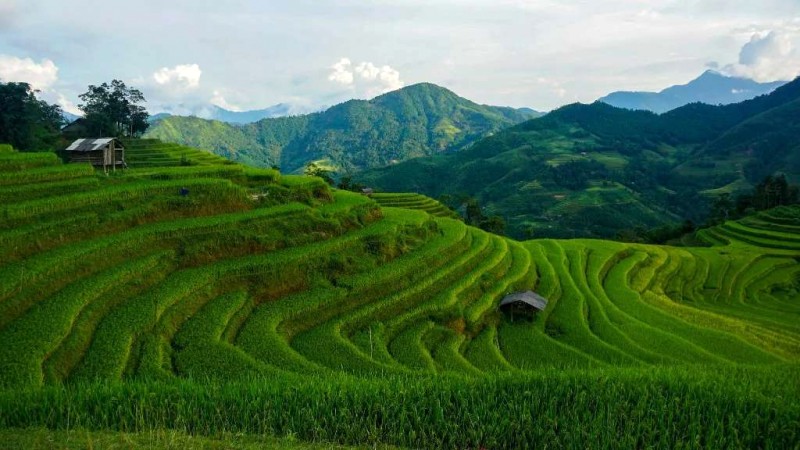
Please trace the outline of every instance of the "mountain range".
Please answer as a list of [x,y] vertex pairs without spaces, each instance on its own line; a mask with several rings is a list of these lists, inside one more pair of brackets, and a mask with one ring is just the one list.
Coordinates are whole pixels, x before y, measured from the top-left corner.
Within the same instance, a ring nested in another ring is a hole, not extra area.
[[640,229],[648,229],[690,218],[697,221],[703,221],[713,195],[745,191],[770,174],[783,171],[793,181],[800,181],[800,142],[796,138],[800,132],[800,83],[799,79],[778,88],[770,94],[740,103],[721,106],[693,103],[663,114],[617,108],[602,102],[567,105],[541,118],[528,121],[498,133],[456,154],[419,158],[389,167],[367,171],[358,175],[357,180],[379,190],[423,193],[430,196],[450,199],[468,196],[476,198],[489,214],[501,215],[508,223],[508,233],[518,237],[610,237]]
[[169,117],[177,116],[192,117],[198,117],[210,120],[214,120],[234,124],[244,124],[253,123],[266,118],[275,118],[308,114],[322,110],[325,108],[315,108],[285,103],[281,103],[263,109],[240,111],[234,111],[215,105],[209,105],[192,109],[191,113],[187,114],[183,113],[160,112],[151,116],[150,121],[153,122]]
[[448,90],[432,84],[422,83],[385,94],[368,101],[352,100],[313,114],[259,120],[255,123],[236,126],[223,122],[190,117],[165,117],[152,124],[145,136],[207,149],[231,159],[259,166],[279,165],[284,172],[299,171],[311,161],[342,173],[393,164],[412,158],[461,150],[481,139],[510,126],[541,115],[534,110],[481,105],[460,97]]
[[[771,173],[786,172],[791,178],[800,173],[800,146],[794,138],[800,130],[799,82],[762,84],[707,72],[690,84],[667,89],[664,95],[684,105],[662,114],[610,105],[603,101],[565,106],[544,116],[534,111],[479,105],[431,83],[414,85],[367,101],[353,100],[314,114],[260,120],[252,124],[236,125],[190,117],[168,117],[154,123],[146,136],[206,149],[229,158],[256,166],[280,166],[284,172],[299,172],[311,161],[337,173],[355,175],[355,180],[379,190],[417,192],[454,201],[468,197],[477,199],[488,215],[499,215],[507,221],[509,234],[516,237],[611,237],[679,222],[686,218],[703,222],[714,194],[743,192]],[[760,89],[771,93],[742,102],[719,105],[697,102],[722,103],[722,91],[747,90],[747,97]]]
[[718,72],[709,70],[696,79],[684,85],[673,86],[658,92],[636,92],[622,91],[612,93],[598,100],[613,106],[635,110],[645,110],[659,113],[663,113],[681,107],[690,103],[700,102],[712,105],[723,105],[741,102],[762,95],[768,94],[786,83],[786,81],[759,83],[749,79],[726,76]]

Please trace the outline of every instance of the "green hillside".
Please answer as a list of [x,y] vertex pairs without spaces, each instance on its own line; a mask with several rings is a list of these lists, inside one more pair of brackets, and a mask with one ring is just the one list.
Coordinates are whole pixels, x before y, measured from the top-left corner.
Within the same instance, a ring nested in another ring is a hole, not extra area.
[[[596,447],[712,447],[787,448],[799,442],[800,286],[800,208],[782,208],[708,231],[713,246],[700,248],[638,245],[596,240],[510,240],[465,225],[435,201],[413,194],[365,196],[331,189],[320,180],[222,162],[203,152],[145,140],[127,142],[128,159],[149,165],[104,176],[85,165],[63,165],[56,157],[0,150],[0,429],[102,430],[142,433],[170,430],[195,436],[260,435],[350,445],[392,445],[415,448],[528,448],[544,441],[555,447],[584,447],[590,435]],[[532,289],[548,299],[547,308],[531,317],[502,313],[497,307],[504,294]],[[11,432],[17,443],[31,438]]]
[[168,117],[153,124],[147,132],[147,137],[208,149],[218,154],[240,162],[265,167],[278,164],[286,173],[296,171],[312,161],[323,161],[343,172],[385,166],[411,158],[462,149],[479,139],[535,116],[536,112],[480,105],[460,97],[448,90],[432,84],[417,84],[367,101],[353,100],[333,107],[324,112],[303,116],[267,119],[251,124],[240,126],[188,117]]
[[517,237],[615,237],[618,233],[639,228],[646,229],[688,218],[702,223],[713,194],[743,192],[771,173],[784,172],[793,180],[800,178],[800,161],[797,156],[798,110],[800,99],[800,79],[781,87],[771,94],[738,104],[719,106],[692,104],[661,115],[648,112],[619,109],[602,103],[569,105],[538,119],[531,120],[494,135],[457,154],[419,158],[389,167],[366,171],[355,176],[360,182],[389,192],[418,192],[437,198],[444,194],[455,196],[466,194],[477,198],[490,212],[505,217],[511,235]]

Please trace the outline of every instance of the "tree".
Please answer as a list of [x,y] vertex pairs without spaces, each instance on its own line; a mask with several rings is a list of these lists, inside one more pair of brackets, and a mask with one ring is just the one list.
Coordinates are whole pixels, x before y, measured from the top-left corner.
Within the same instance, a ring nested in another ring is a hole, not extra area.
[[312,162],[305,167],[304,173],[305,175],[318,177],[322,179],[327,183],[332,186],[334,185],[334,180],[332,176],[330,171],[319,166],[316,163]]
[[714,222],[721,223],[731,219],[730,215],[734,208],[734,204],[729,194],[725,193],[716,197],[712,205],[711,217]]
[[481,221],[485,219],[482,209],[477,199],[473,198],[469,198],[466,202],[466,221],[468,224],[477,226]]
[[122,81],[114,79],[111,84],[103,83],[98,86],[90,85],[85,93],[79,96],[84,103],[80,104],[79,108],[84,111],[89,132],[95,136],[135,136],[144,133],[149,125],[148,121],[149,115],[144,107],[139,104],[146,101],[143,95],[139,90],[126,86]]
[[51,150],[56,147],[59,137],[60,128],[64,122],[61,109],[58,105],[52,105],[36,98],[37,91],[32,89],[28,83],[0,83],[0,142],[10,144],[17,149],[25,151],[44,150]]
[[764,210],[773,208],[779,206],[793,204],[798,202],[798,191],[796,186],[790,186],[785,176],[782,174],[775,176],[769,175],[760,183],[755,188],[751,201],[753,207],[757,210]]
[[478,200],[472,197],[464,197],[465,213],[465,220],[467,224],[478,227],[484,230],[495,234],[502,235],[504,234],[506,226],[505,220],[500,215],[494,215],[487,217],[483,212],[483,210]]
[[485,231],[499,235],[503,235],[505,231],[506,225],[505,221],[502,217],[497,215],[493,215],[480,221],[478,226]]
[[347,175],[342,177],[341,178],[338,184],[338,188],[344,190],[351,190],[352,184],[353,184],[352,180],[352,176]]

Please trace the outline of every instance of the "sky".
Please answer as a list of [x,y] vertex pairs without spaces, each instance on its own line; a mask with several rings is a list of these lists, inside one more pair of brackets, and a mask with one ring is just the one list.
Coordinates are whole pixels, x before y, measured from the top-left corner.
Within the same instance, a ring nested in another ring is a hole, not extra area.
[[657,90],[687,82],[709,69],[762,81],[789,80],[800,75],[800,0],[259,0],[68,0],[0,0],[0,81],[27,81],[41,91],[41,97],[73,113],[88,85],[120,79],[144,92],[151,112],[191,113],[213,104],[233,110],[259,109],[282,102],[310,109],[337,104],[350,98],[368,98],[419,82],[434,82],[478,103],[549,110],[578,101],[587,103],[616,90]]

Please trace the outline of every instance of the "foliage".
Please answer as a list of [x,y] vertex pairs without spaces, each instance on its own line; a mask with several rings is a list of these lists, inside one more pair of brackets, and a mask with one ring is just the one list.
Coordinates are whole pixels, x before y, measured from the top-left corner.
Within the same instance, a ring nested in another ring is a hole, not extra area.
[[309,176],[316,177],[320,178],[328,184],[333,186],[335,182],[334,181],[330,171],[317,165],[316,163],[312,162],[305,167],[304,171],[304,175]]
[[20,150],[25,151],[54,150],[57,145],[59,132],[63,121],[61,108],[57,105],[51,105],[42,100],[36,99],[36,92],[26,83],[0,83],[0,142],[7,143]]
[[732,219],[743,217],[754,212],[767,210],[782,206],[797,204],[800,200],[800,186],[790,185],[784,173],[775,176],[769,175],[759,182],[750,193],[743,193],[733,198],[730,194],[726,193],[720,195],[714,199],[710,215],[709,224],[717,224]]
[[[785,173],[788,181],[800,179],[800,160],[796,137],[800,131],[796,118],[800,112],[800,79],[780,87],[771,94],[741,103],[722,106],[691,104],[661,115],[649,112],[624,110],[601,103],[568,105],[540,118],[528,121],[484,139],[457,153],[418,158],[387,167],[357,173],[354,179],[363,184],[393,192],[417,192],[434,197],[468,195],[508,222],[508,235],[516,237],[614,237],[623,232],[633,239],[642,231],[662,227],[678,227],[686,220],[701,224],[707,220],[715,197],[726,192],[733,197],[770,174]],[[774,206],[776,202],[766,202],[765,207]]]
[[85,119],[88,131],[93,137],[122,136],[138,136],[145,132],[149,125],[148,120],[149,116],[144,106],[140,104],[146,101],[142,93],[135,88],[126,86],[124,82],[114,79],[110,84],[90,85],[87,91],[78,97],[84,102],[78,106],[85,114]]
[[458,377],[423,377],[391,376],[367,381],[335,376],[303,380],[283,374],[266,383],[257,381],[232,383],[211,387],[199,380],[169,382],[97,383],[0,395],[1,427],[44,427],[57,430],[78,428],[160,434],[165,430],[180,430],[196,436],[215,436],[222,433],[292,437],[299,440],[365,446],[390,445],[415,448],[520,448],[546,441],[555,448],[584,447],[588,438],[596,448],[694,448],[698,442],[713,448],[791,448],[798,441],[796,367],[762,369],[662,369],[646,372],[635,370],[548,371],[533,375],[509,375],[473,381]]
[[255,123],[239,126],[194,118],[170,117],[157,121],[148,132],[147,136],[209,149],[216,153],[238,161],[264,167],[278,165],[288,172],[300,171],[311,161],[328,161],[340,174],[366,168],[379,167],[416,157],[463,149],[481,138],[533,116],[532,112],[479,105],[459,97],[447,90],[431,84],[419,84],[386,94],[369,101],[354,100],[332,107],[325,112],[302,116],[266,119]]

